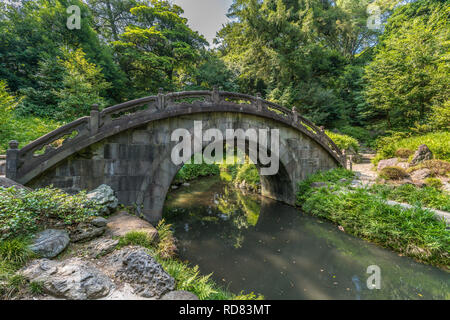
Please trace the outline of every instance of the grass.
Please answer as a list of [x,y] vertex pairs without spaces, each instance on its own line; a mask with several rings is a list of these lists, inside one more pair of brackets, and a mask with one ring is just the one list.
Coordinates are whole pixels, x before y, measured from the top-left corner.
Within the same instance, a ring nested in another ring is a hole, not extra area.
[[15,239],[0,241],[0,299],[8,299],[15,295],[22,290],[25,289],[31,290],[29,286],[27,289],[27,280],[21,275],[15,273],[34,257],[34,254],[28,249],[29,239],[25,238],[17,238]]
[[[352,173],[345,173],[341,168],[309,177],[309,181],[326,182],[326,186],[318,188],[308,188],[306,183],[301,183],[302,194],[298,194],[298,204],[306,212],[312,215],[329,220],[341,226],[348,233],[414,258],[419,261],[446,268],[450,266],[450,234],[444,221],[437,220],[432,212],[421,208],[405,209],[398,206],[388,205],[382,196],[370,193],[368,189],[357,189],[350,192],[348,188],[349,182],[339,182],[339,177],[346,178]],[[326,178],[331,177],[331,181]]]
[[404,178],[408,176],[407,172],[402,168],[397,166],[389,166],[382,169],[379,174],[380,177],[387,180],[399,180]]
[[262,296],[251,293],[246,295],[241,292],[238,296],[221,288],[210,279],[211,275],[201,275],[198,266],[191,267],[187,262],[182,262],[175,257],[175,252],[176,248],[173,233],[171,229],[171,225],[162,220],[157,226],[160,241],[156,243],[150,239],[147,233],[143,232],[133,231],[128,233],[119,239],[119,243],[118,248],[128,245],[136,245],[146,248],[151,255],[163,266],[164,270],[172,276],[176,281],[176,290],[185,290],[196,294],[200,300],[230,300],[234,299],[245,300],[249,300],[262,299]]
[[377,142],[377,153],[373,161],[376,166],[380,160],[396,157],[396,150],[402,149],[417,150],[420,145],[426,144],[432,152],[435,158],[441,160],[450,161],[450,132],[446,131],[434,132],[421,135],[408,136],[407,134],[399,133],[386,137],[380,138]]
[[377,195],[384,199],[391,200],[408,204],[436,209],[450,212],[450,196],[437,188],[429,186],[423,188],[419,188],[410,184],[407,184],[396,187],[387,185],[374,185],[370,187],[368,191],[373,194]]

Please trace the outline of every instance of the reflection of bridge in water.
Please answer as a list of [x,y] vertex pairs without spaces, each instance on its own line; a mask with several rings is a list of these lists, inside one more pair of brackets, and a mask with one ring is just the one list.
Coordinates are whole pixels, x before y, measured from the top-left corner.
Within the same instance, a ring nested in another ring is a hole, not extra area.
[[[214,90],[160,94],[123,103],[100,111],[94,106],[89,117],[83,117],[42,137],[19,150],[17,142],[11,142],[7,155],[7,177],[32,187],[46,186],[51,184],[68,192],[74,192],[86,189],[90,190],[101,184],[108,184],[114,189],[121,203],[125,205],[136,205],[141,208],[146,219],[153,222],[160,219],[167,192],[173,179],[182,165],[174,165],[171,160],[171,150],[176,143],[169,140],[174,129],[183,128],[193,132],[194,121],[202,121],[204,130],[217,127],[225,137],[225,129],[278,129],[280,134],[279,157],[280,169],[277,175],[261,177],[262,195],[291,204],[295,201],[297,183],[316,171],[329,169],[345,164],[345,157],[329,137],[319,128],[296,112],[257,97]],[[262,164],[256,163],[260,169]]]

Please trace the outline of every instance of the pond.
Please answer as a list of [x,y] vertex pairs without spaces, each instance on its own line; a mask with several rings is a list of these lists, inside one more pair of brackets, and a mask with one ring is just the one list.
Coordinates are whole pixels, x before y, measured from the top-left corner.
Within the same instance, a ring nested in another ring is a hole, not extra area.
[[[296,208],[253,194],[244,192],[217,177],[201,178],[169,193],[165,203],[164,218],[173,225],[178,242],[179,258],[199,267],[202,274],[211,274],[215,282],[234,293],[242,291],[260,293],[267,299],[450,299],[450,274],[437,268],[418,263],[409,258],[354,237],[339,230],[336,225],[304,214]],[[372,273],[367,273],[367,268],[374,265],[380,268],[380,289],[369,289],[367,282]]]

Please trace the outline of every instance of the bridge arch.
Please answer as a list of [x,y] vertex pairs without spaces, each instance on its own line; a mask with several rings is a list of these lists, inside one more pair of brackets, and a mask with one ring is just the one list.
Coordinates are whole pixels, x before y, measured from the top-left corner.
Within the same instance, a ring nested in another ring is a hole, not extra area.
[[280,129],[280,170],[277,175],[261,177],[263,195],[291,204],[295,201],[297,183],[316,171],[345,165],[345,157],[333,142],[315,125],[292,110],[287,109],[257,97],[215,90],[211,92],[205,91],[175,93],[144,98],[128,102],[99,111],[94,105],[90,117],[83,117],[44,136],[19,150],[13,141],[7,153],[7,176],[25,185],[39,187],[52,184],[69,192],[74,192],[85,189],[92,189],[103,183],[110,185],[116,192],[121,203],[138,206],[146,219],[153,222],[160,219],[167,192],[174,177],[181,167],[173,164],[170,157],[171,151],[176,142],[171,142],[171,133],[178,128],[193,130],[194,121],[201,120],[205,128],[217,128],[225,135],[225,129]]

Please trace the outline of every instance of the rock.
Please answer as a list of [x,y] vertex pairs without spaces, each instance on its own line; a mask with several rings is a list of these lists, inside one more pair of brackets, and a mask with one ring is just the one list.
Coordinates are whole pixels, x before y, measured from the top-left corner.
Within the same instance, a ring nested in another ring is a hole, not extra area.
[[362,188],[364,187],[364,183],[360,180],[353,180],[350,185],[350,187],[355,188]]
[[102,227],[106,227],[108,221],[107,220],[107,219],[100,217],[96,217],[98,218],[94,218],[91,222],[91,223],[93,226],[101,228]]
[[171,188],[173,190],[175,190],[179,188],[177,185],[172,185]]
[[183,183],[182,185],[186,187],[189,187],[190,185],[190,183]]
[[29,247],[31,251],[44,258],[51,258],[55,257],[65,249],[68,245],[70,241],[69,235],[66,230],[47,229],[33,236],[32,244]]
[[411,166],[414,166],[426,160],[430,160],[433,159],[433,155],[431,151],[427,146],[427,145],[424,144],[419,146],[417,151],[415,153],[411,162]]
[[122,211],[115,214],[108,218],[107,229],[107,234],[112,237],[118,237],[123,236],[127,233],[131,231],[142,231],[147,233],[154,241],[158,241],[158,231],[148,222],[135,216],[134,216]]
[[88,241],[96,238],[99,237],[105,233],[106,227],[97,227],[91,224],[85,223],[80,223],[77,228],[70,233],[70,238],[72,242],[75,242]]
[[84,261],[78,258],[73,258],[62,261],[55,261],[44,259],[35,260],[30,264],[19,272],[29,280],[42,283],[43,289],[46,293],[56,297],[75,300],[97,299],[108,295],[114,286],[113,282],[104,274],[96,268],[88,261]]
[[0,187],[9,188],[13,186],[14,186],[19,189],[31,190],[31,189],[20,184],[16,182],[15,181],[5,177],[0,177]]
[[93,241],[88,244],[90,245],[86,248],[89,250],[91,256],[95,258],[106,255],[107,254],[112,252],[118,244],[120,240],[114,239],[102,238]]
[[118,200],[114,194],[114,190],[107,185],[103,184],[87,194],[88,199],[93,201],[102,207],[100,214],[105,215],[112,214],[118,205]]
[[327,183],[323,182],[314,182],[313,183],[312,182],[310,186],[311,188],[315,188],[326,187],[327,185]]
[[448,182],[447,182],[443,184],[442,189],[444,191],[448,193],[450,193],[450,183]]
[[395,165],[406,170],[407,169],[408,169],[410,165],[409,164],[408,162],[400,162]]
[[172,291],[162,296],[161,300],[199,300],[199,299],[196,295],[192,293],[187,291],[180,290],[178,291]]
[[414,180],[423,180],[430,176],[431,174],[431,170],[424,168],[425,169],[420,169],[413,172],[410,175],[413,181]]
[[147,298],[155,297],[159,297],[168,292],[174,290],[175,286],[175,280],[170,275],[166,273],[161,265],[151,256],[141,248],[125,248],[109,256],[107,263],[109,267],[115,270],[115,277],[129,283],[134,288],[134,293]]
[[377,171],[381,171],[383,168],[387,167],[396,166],[399,161],[398,162],[398,158],[392,158],[390,159],[380,160],[377,167]]

